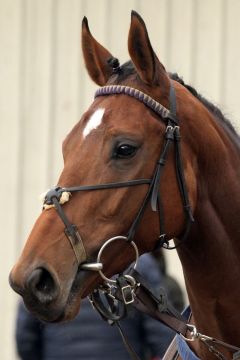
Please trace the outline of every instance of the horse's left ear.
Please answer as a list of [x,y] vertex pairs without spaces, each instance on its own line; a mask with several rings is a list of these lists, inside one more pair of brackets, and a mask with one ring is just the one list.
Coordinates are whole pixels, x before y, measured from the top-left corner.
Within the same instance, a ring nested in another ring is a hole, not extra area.
[[82,23],[82,49],[86,67],[89,75],[95,83],[101,86],[105,85],[108,80],[112,74],[113,68],[110,60],[114,58],[108,50],[106,49],[99,43],[96,40],[92,35],[89,29],[88,22],[86,17],[84,17]]
[[158,59],[151,45],[145,23],[138,13],[132,10],[131,17],[131,22],[128,39],[128,48],[131,59],[134,64],[138,74],[143,81],[149,85],[156,85],[160,83],[162,76],[167,77],[165,69]]

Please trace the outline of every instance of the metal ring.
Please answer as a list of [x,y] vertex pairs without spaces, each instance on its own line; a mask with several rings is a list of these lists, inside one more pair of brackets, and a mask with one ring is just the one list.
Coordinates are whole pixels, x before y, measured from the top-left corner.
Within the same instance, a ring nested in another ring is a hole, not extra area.
[[182,334],[179,335],[184,339],[184,340],[188,342],[192,342],[196,340],[199,336],[199,334],[195,326],[191,324],[187,324],[188,331],[190,332],[190,336],[192,337],[188,338],[186,337]]
[[[101,263],[101,256],[103,252],[104,249],[111,243],[116,240],[123,240],[127,242],[131,245],[132,245],[135,251],[136,257],[135,262],[133,266],[134,270],[136,268],[139,255],[138,249],[136,245],[133,241],[129,242],[128,241],[127,237],[123,236],[117,236],[107,240],[102,246],[99,251],[97,258],[97,262],[100,263]],[[101,269],[98,271],[101,277],[107,282],[114,284],[116,284],[116,280],[111,279],[105,276]]]
[[[136,283],[135,277],[134,279],[131,275],[125,274],[124,277],[129,281],[131,286],[134,287],[135,287]],[[134,264],[134,270],[136,266]]]

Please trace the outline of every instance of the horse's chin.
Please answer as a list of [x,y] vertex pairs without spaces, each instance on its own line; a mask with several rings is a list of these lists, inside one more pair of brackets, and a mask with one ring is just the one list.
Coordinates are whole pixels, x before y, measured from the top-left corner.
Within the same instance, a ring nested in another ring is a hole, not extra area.
[[65,306],[53,309],[43,309],[42,306],[40,310],[25,301],[24,302],[29,311],[37,318],[41,321],[48,323],[56,323],[67,322],[72,320],[76,317],[79,312],[81,302],[81,298],[77,300],[79,301],[74,301],[74,303],[70,305],[67,303]]
[[67,322],[73,320],[78,314],[80,309],[81,301],[81,296],[80,298],[79,296],[78,301],[74,301],[74,303],[70,305],[68,304],[67,303],[63,310],[58,314],[60,315],[53,320],[49,320],[51,321],[45,319],[45,321],[55,323]]
[[65,317],[65,313],[66,307],[58,304],[53,304],[50,306],[44,306],[32,301],[27,298],[23,297],[24,303],[29,312],[35,317],[41,321],[49,323],[59,322],[64,321]]

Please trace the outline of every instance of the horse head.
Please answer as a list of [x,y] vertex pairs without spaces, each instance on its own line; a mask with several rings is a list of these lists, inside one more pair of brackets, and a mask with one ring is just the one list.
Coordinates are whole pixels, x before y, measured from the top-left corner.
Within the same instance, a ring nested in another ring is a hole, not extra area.
[[[118,61],[112,54],[96,41],[90,32],[86,17],[82,25],[82,49],[87,70],[93,81],[101,87],[94,101],[63,142],[63,152],[64,166],[59,178],[57,187],[45,197],[44,207],[31,232],[21,255],[10,275],[10,283],[14,290],[23,296],[26,305],[34,314],[46,321],[56,322],[73,318],[78,312],[81,300],[103,281],[98,271],[89,271],[83,264],[96,261],[98,252],[108,239],[119,236],[116,241],[112,242],[104,249],[101,259],[104,274],[109,277],[124,270],[136,257],[135,249],[128,243],[129,229],[135,230],[130,233],[140,253],[151,251],[157,246],[163,227],[161,217],[164,212],[164,233],[169,238],[179,237],[185,231],[185,211],[182,202],[182,196],[176,174],[174,147],[170,148],[160,182],[152,181],[157,175],[156,166],[159,162],[159,157],[166,141],[166,128],[174,122],[174,118],[163,118],[166,112],[169,116],[171,88],[176,94],[179,121],[184,118],[182,125],[182,154],[185,185],[188,195],[189,203],[194,211],[196,200],[196,160],[197,146],[195,140],[185,130],[192,120],[194,114],[202,111],[199,102],[179,83],[172,81],[152,48],[144,22],[137,13],[132,12],[128,41],[128,47],[131,60],[121,66]],[[155,191],[155,206],[148,199],[152,196],[154,185]],[[122,184],[122,186],[112,185],[101,188],[101,184]],[[73,245],[78,242],[77,256]],[[151,185],[151,194],[145,199]],[[139,215],[139,209],[144,206],[144,210]],[[155,111],[160,107],[160,115]],[[137,217],[138,223],[132,227]],[[190,101],[194,106],[188,107]],[[66,234],[66,227],[70,233]]]

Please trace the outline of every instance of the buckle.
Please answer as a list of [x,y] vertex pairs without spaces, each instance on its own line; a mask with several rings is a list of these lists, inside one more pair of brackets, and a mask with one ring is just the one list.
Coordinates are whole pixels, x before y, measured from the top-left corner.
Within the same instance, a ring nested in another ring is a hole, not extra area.
[[125,305],[128,305],[134,302],[134,290],[136,285],[136,281],[135,280],[132,276],[126,274],[118,277],[117,280],[118,289],[121,291],[121,295],[122,299],[121,299]]
[[174,139],[174,135],[175,127],[174,127],[170,125],[168,125],[165,131],[165,137],[168,141],[169,140],[173,141]]
[[134,302],[133,290],[131,286],[132,285],[126,285],[121,288],[122,296],[124,304],[126,305],[130,304]]

